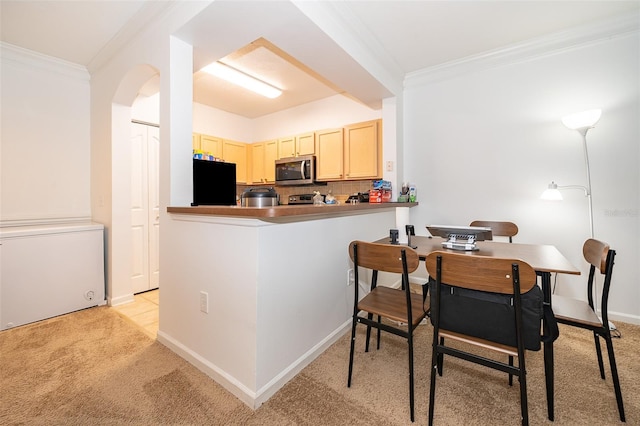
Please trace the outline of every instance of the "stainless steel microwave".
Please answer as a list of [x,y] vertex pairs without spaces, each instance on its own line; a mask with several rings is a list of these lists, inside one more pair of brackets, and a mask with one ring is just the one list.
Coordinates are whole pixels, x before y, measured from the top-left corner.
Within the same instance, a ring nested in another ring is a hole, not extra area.
[[306,156],[292,157],[279,159],[275,161],[275,175],[276,185],[304,185],[313,184],[315,181],[315,174],[316,158],[312,155],[304,155]]

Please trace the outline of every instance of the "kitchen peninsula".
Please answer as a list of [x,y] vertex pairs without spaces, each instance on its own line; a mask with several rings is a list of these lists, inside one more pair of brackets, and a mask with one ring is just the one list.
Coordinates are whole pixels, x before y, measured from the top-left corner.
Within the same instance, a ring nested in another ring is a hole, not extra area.
[[396,217],[408,217],[408,210],[418,203],[356,204],[260,207],[206,206],[167,208],[170,232],[180,234],[167,236],[178,245],[169,259],[163,259],[169,267],[163,270],[163,280],[179,282],[180,286],[168,286],[160,292],[162,316],[179,319],[160,325],[158,340],[191,362],[252,408],[257,408],[342,335],[349,328],[354,288],[349,283],[350,262],[347,249],[350,241],[357,239],[373,241],[389,233],[389,229],[396,228]]
[[325,216],[329,217],[338,215],[368,213],[378,210],[385,209],[416,206],[418,203],[354,203],[356,204],[320,205],[285,205],[266,207],[215,206],[175,207],[168,207],[166,212],[171,213],[240,217],[248,217],[264,219],[273,218],[297,218],[303,220],[308,220],[315,216]]

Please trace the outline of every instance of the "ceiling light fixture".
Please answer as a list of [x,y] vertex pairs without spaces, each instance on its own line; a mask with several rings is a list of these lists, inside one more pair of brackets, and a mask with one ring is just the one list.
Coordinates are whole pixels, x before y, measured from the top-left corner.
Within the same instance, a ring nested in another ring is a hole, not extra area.
[[271,99],[276,98],[282,94],[282,90],[240,71],[221,62],[217,61],[210,64],[200,70],[220,78]]

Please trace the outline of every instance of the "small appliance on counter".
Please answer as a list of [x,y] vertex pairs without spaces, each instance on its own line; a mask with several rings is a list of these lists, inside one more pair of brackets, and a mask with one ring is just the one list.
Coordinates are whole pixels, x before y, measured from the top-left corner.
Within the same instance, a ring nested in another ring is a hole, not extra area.
[[256,188],[249,188],[244,191],[241,196],[241,207],[268,207],[277,206],[279,203],[279,196],[273,187],[258,187]]
[[364,193],[360,192],[357,194],[350,195],[346,202],[349,204],[353,204],[362,202],[363,203],[368,203],[369,201],[369,193]]
[[[288,199],[288,204],[291,205],[297,205],[314,204],[313,196],[314,198],[315,194],[312,193],[310,194],[302,194],[290,195]],[[326,196],[321,194],[324,203],[325,197]]]

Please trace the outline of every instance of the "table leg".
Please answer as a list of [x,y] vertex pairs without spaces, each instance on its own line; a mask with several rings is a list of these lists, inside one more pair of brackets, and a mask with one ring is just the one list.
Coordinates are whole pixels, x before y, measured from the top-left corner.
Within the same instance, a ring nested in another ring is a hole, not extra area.
[[[544,348],[544,356],[545,378],[547,395],[548,417],[550,421],[554,421],[554,356],[553,341],[543,342]],[[541,272],[537,273],[541,276],[543,294],[544,298],[544,303],[551,305],[551,274],[548,272]],[[545,332],[548,333],[546,330],[546,324],[543,318],[543,327],[545,327]]]

